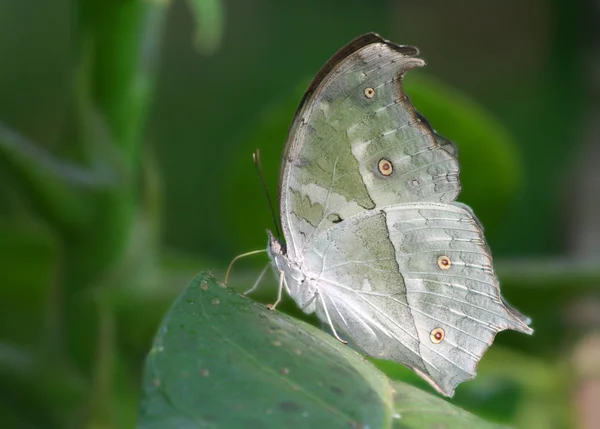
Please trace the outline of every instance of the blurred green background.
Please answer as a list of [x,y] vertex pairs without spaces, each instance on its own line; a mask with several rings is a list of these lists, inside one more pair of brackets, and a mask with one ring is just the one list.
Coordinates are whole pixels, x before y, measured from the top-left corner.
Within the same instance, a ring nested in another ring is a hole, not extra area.
[[[0,411],[0,426],[15,428],[126,428],[134,425],[143,360],[165,310],[196,272],[209,269],[220,277],[233,256],[267,246],[265,228],[274,228],[251,161],[252,150],[260,148],[270,194],[276,195],[279,160],[288,126],[303,92],[318,69],[340,47],[363,32],[374,31],[395,42],[417,46],[428,65],[406,76],[406,92],[435,129],[458,144],[463,192],[460,199],[472,206],[484,225],[506,298],[533,319],[534,337],[503,332],[483,361],[477,379],[459,387],[453,402],[484,417],[524,428],[597,428],[600,397],[600,157],[600,8],[595,1],[532,0],[527,2],[484,2],[477,0],[447,2],[324,0],[285,2],[274,0],[32,0],[25,2],[0,0]],[[267,262],[263,255],[236,264],[230,286],[244,290]],[[380,363],[388,375],[422,384],[411,375]],[[253,298],[273,302],[274,281]],[[281,310],[299,314],[288,298]]]

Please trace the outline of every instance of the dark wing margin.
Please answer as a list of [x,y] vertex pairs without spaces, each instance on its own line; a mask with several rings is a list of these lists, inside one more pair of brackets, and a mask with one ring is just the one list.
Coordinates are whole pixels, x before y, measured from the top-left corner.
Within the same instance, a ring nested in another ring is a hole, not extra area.
[[[375,43],[381,43],[404,55],[413,57],[418,55],[419,51],[416,47],[405,45],[398,45],[383,38],[374,32],[370,32],[357,37],[341,48],[323,65],[314,78],[305,93],[301,101],[291,122],[290,131],[296,121],[297,117],[303,110],[304,106],[321,83],[338,64],[357,51],[368,45]],[[280,173],[279,187],[281,188],[283,174],[291,144],[291,140],[288,135],[282,158],[283,162]],[[281,189],[279,189],[279,194],[281,199]]]
[[420,122],[430,129],[440,147],[441,147],[447,152],[454,157],[457,158],[458,153],[458,149],[455,143],[438,134],[434,129],[426,118],[420,113],[415,109],[415,115],[419,118]]

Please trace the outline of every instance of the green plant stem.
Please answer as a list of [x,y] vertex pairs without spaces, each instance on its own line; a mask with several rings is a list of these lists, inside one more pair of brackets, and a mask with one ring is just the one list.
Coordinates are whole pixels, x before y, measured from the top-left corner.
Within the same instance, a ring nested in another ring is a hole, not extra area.
[[80,34],[85,41],[80,50],[90,49],[92,67],[88,70],[90,74],[90,92],[97,106],[108,124],[114,144],[118,146],[130,165],[139,161],[139,150],[146,117],[152,93],[159,49],[168,2],[163,0],[107,0],[100,2],[78,2]]
[[66,288],[75,290],[93,283],[98,275],[105,275],[115,261],[123,255],[123,250],[131,237],[132,227],[139,205],[138,184],[141,161],[140,148],[153,84],[167,2],[155,0],[108,0],[96,2],[86,1],[76,2],[78,22],[78,64],[75,75],[74,98],[74,120],[80,154],[89,164],[113,171],[117,178],[113,187],[93,197],[93,226],[85,231],[85,236],[68,243],[65,249],[70,266],[66,271]]
[[90,417],[89,424],[93,427],[112,427],[114,422],[110,408],[113,386],[115,347],[116,342],[114,313],[112,307],[104,297],[100,296],[97,299],[98,302],[97,309],[99,319],[98,326],[98,337],[94,366],[91,396]]
[[[105,0],[75,2],[77,13],[77,66],[73,99],[75,107],[74,119],[81,156],[92,165],[108,165],[114,170],[119,182],[105,192],[94,196],[94,222],[83,237],[65,244],[65,321],[71,350],[78,352],[76,364],[92,378],[92,390],[89,394],[90,413],[85,425],[96,427],[110,425],[113,421],[111,396],[115,377],[114,364],[117,353],[113,304],[106,298],[107,289],[135,281],[137,264],[149,254],[156,253],[157,240],[153,240],[152,232],[140,231],[137,219],[146,202],[140,200],[138,181],[146,179],[141,175],[143,135],[154,85],[155,74],[165,17],[169,2],[164,0]],[[131,261],[125,278],[113,275],[120,265],[131,242],[137,239],[136,234],[144,236],[146,246],[140,245],[141,251],[136,260]],[[85,319],[85,325],[75,325]],[[96,291],[88,293],[96,285]],[[140,189],[145,190],[145,181]]]
[[104,175],[57,159],[49,153],[14,130],[0,122],[0,159],[18,180],[27,196],[37,205],[41,214],[53,224],[62,230],[72,230],[81,228],[91,217],[89,202],[86,196],[90,190],[102,189],[110,186],[114,178],[108,174]]
[[547,289],[554,288],[563,288],[568,285],[581,289],[596,288],[600,285],[600,259],[575,259],[563,257],[529,260],[499,260],[495,262],[496,270],[503,285],[508,284],[517,284],[522,288],[537,288],[542,287]]
[[224,14],[223,7],[221,0],[187,0],[191,12],[195,20],[195,24],[194,44],[197,50],[201,53],[207,55],[215,53],[220,46],[223,35]]

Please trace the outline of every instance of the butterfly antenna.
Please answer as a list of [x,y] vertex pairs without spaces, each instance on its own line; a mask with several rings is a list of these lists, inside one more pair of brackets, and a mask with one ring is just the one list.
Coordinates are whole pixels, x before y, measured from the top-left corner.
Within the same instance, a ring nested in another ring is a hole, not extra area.
[[253,160],[257,173],[258,177],[266,198],[271,214],[274,223],[276,235],[279,240],[281,240],[281,236],[280,231],[278,226],[278,222],[269,192],[268,191],[264,177],[264,173],[261,162],[258,148],[253,154]]

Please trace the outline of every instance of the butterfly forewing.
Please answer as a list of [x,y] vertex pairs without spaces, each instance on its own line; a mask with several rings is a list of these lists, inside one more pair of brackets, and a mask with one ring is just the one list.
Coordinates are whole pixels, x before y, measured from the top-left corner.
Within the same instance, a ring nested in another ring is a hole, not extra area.
[[427,201],[445,202],[454,200],[459,191],[457,160],[451,152],[442,148],[430,127],[415,111],[401,87],[402,76],[409,69],[422,66],[425,62],[413,56],[417,50],[397,46],[369,34],[369,45],[354,42],[354,50],[341,49],[345,56],[336,55],[325,67],[329,74],[320,73],[303,102],[291,127],[285,152],[281,188],[281,214],[290,257],[300,257],[307,244],[316,236],[337,223],[364,211],[404,202]]

